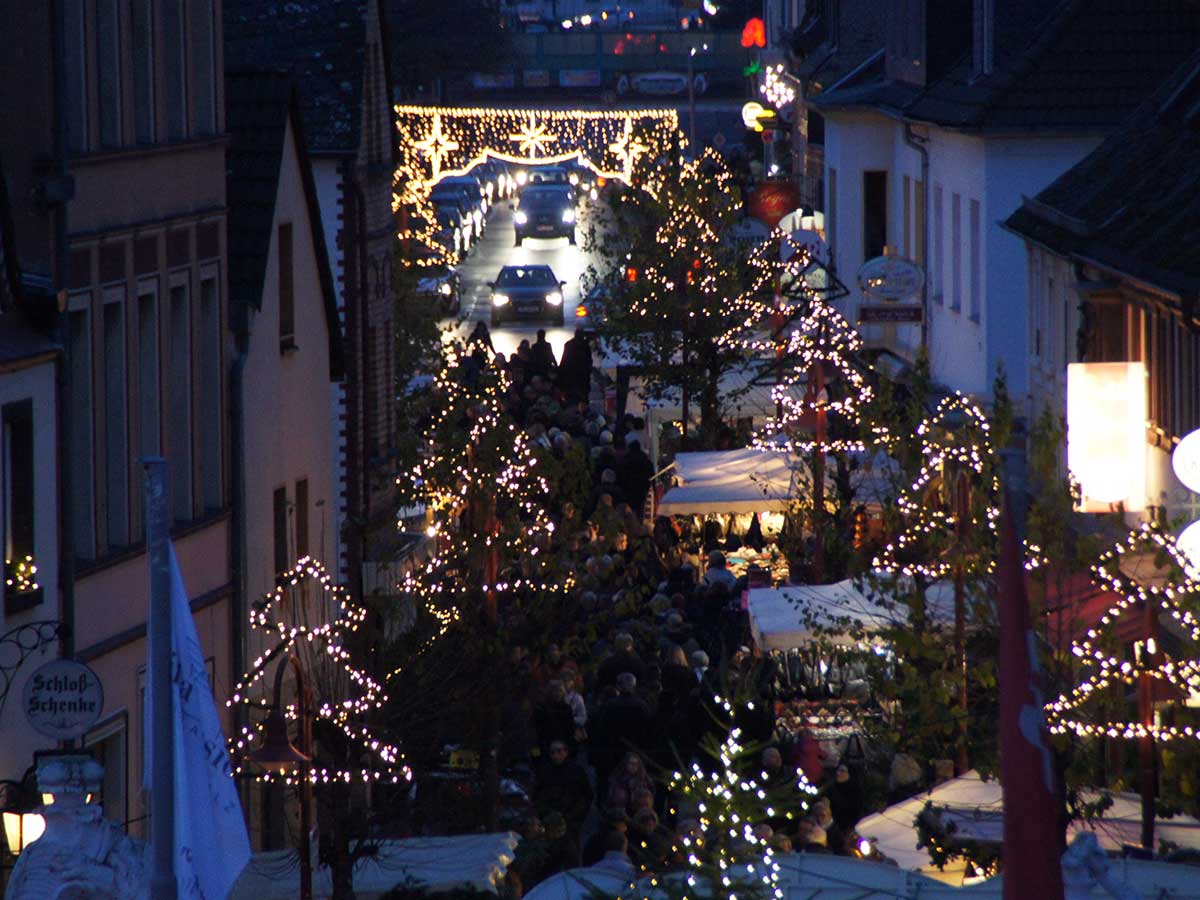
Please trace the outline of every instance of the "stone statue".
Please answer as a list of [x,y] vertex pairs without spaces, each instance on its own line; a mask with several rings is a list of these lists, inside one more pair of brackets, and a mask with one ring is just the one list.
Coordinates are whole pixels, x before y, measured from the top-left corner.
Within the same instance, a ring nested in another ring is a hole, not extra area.
[[40,792],[54,794],[54,802],[44,808],[46,827],[42,837],[28,846],[19,856],[5,893],[5,900],[149,900],[150,866],[147,845],[125,835],[120,827],[104,818],[100,806],[86,803],[87,795],[99,793],[103,777],[103,767],[91,757],[84,755],[46,756],[39,761],[37,775]]

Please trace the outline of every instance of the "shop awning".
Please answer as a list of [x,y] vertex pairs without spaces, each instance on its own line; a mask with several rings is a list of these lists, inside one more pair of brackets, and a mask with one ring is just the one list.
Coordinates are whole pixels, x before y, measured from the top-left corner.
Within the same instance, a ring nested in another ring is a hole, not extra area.
[[850,579],[831,584],[791,586],[779,588],[756,588],[749,591],[748,612],[752,636],[762,651],[792,649],[803,646],[812,640],[818,631],[828,632],[827,637],[857,629],[871,633],[893,624],[896,613],[891,612],[862,593]]

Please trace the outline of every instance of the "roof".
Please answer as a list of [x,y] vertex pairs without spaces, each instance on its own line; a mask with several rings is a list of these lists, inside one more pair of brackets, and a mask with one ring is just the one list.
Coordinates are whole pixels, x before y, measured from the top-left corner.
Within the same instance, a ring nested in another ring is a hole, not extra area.
[[13,224],[2,162],[0,160],[0,366],[31,360],[58,352],[58,346],[49,336],[33,326],[22,308],[23,290],[16,252]]
[[1200,6],[1196,0],[1062,0],[1052,4],[1029,0],[996,0],[994,68],[988,75],[975,78],[971,43],[964,44],[945,72],[924,87],[905,97],[879,72],[872,91],[861,84],[840,86],[812,98],[816,108],[876,107],[913,120],[959,129],[995,132],[1053,131],[1073,133],[1114,129],[1200,44]]
[[1086,260],[1184,297],[1200,294],[1200,50],[1196,50],[1119,130],[1035,198],[1027,201],[1004,223],[1011,231],[1062,254]]
[[330,344],[331,375],[336,378],[342,371],[341,340],[336,298],[312,171],[306,148],[297,90],[290,74],[277,71],[229,71],[226,77],[226,125],[231,138],[226,158],[227,168],[229,279],[231,310],[244,303],[261,310],[266,268],[272,234],[287,125],[291,122],[308,214],[310,236],[317,267]]
[[310,152],[316,155],[353,153],[359,146],[365,41],[366,0],[225,0],[223,15],[226,69],[269,68],[289,71],[303,88],[301,107]]

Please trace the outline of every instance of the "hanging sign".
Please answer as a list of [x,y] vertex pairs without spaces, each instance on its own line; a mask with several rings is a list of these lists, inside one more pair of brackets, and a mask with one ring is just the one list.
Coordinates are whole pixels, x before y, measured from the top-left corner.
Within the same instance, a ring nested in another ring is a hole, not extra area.
[[858,313],[858,323],[863,324],[920,324],[923,320],[923,310],[920,305],[912,304],[864,304],[860,305]]
[[1126,511],[1135,512],[1145,509],[1147,489],[1146,459],[1147,377],[1144,362],[1119,362],[1115,363],[1072,363],[1067,366],[1067,465],[1081,485],[1081,512],[1108,512],[1116,504],[1123,504]]
[[919,294],[924,282],[924,273],[920,266],[906,258],[888,255],[876,257],[864,263],[857,272],[858,284],[863,293],[874,300],[895,301],[911,299]]
[[74,660],[60,659],[48,662],[33,672],[26,683],[23,692],[23,706],[26,717],[32,727],[42,735],[59,740],[71,740],[82,736],[100,717],[104,704],[103,688],[99,678],[91,668]]
[[1200,428],[1185,436],[1176,447],[1172,455],[1172,466],[1176,476],[1183,485],[1195,492],[1200,493]]

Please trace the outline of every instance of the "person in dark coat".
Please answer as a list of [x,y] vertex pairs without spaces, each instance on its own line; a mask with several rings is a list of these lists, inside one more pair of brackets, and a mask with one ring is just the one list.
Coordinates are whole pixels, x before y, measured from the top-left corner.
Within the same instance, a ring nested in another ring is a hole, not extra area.
[[639,441],[633,440],[628,445],[626,452],[618,465],[617,480],[627,499],[635,511],[641,511],[644,507],[646,496],[649,490],[651,479],[654,474],[654,465],[648,456],[642,449]]
[[586,772],[580,764],[570,758],[568,746],[565,741],[557,740],[550,743],[548,758],[543,764],[538,774],[534,794],[534,802],[539,814],[544,818],[550,811],[561,814],[567,825],[568,832],[577,838],[592,803],[593,791]]
[[557,365],[552,347],[546,339],[546,333],[544,329],[539,329],[536,336],[536,340],[531,347],[531,369],[533,373],[548,378],[552,375]]
[[633,637],[625,631],[617,634],[614,640],[615,651],[602,662],[597,673],[596,687],[600,688],[617,682],[617,677],[623,672],[628,672],[634,675],[637,680],[642,681],[646,676],[646,668],[644,663],[635,651]]
[[865,799],[862,787],[845,763],[840,763],[835,770],[834,779],[826,791],[833,823],[829,830],[830,844],[835,850],[840,852],[854,832],[855,828],[865,812]]
[[579,402],[588,400],[593,364],[591,348],[586,333],[581,329],[576,329],[574,336],[565,343],[558,371],[558,385],[570,401]]
[[583,847],[581,861],[583,866],[590,866],[600,861],[606,853],[610,834],[617,833],[624,835],[628,832],[629,820],[624,811],[620,809],[610,809],[605,812],[603,824],[588,840]]
[[599,711],[596,718],[597,742],[610,751],[596,761],[597,773],[603,780],[607,778],[618,757],[632,748],[648,751],[652,749],[645,746],[654,735],[654,718],[648,705],[636,694],[637,678],[629,672],[622,672],[617,679],[618,695]]
[[566,699],[565,687],[562,681],[555,679],[548,683],[542,699],[534,708],[533,716],[538,745],[541,753],[546,756],[553,741],[562,741],[570,748],[574,748],[576,728],[573,709]]

